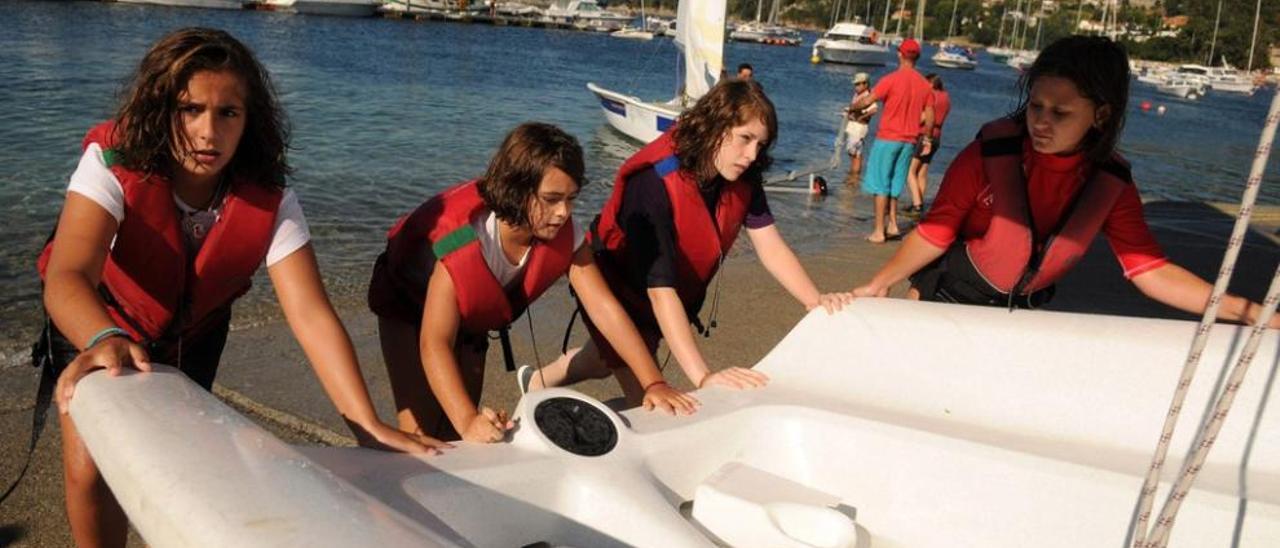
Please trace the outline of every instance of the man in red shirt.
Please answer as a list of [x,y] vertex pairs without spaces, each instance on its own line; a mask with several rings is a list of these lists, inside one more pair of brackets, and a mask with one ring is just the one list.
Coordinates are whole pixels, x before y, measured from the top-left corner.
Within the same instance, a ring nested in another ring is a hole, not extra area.
[[915,152],[915,142],[922,134],[922,151],[927,154],[932,146],[933,112],[934,97],[931,84],[915,69],[915,64],[921,53],[920,44],[913,39],[906,39],[898,48],[899,69],[881,79],[869,96],[854,103],[852,110],[858,110],[876,101],[883,101],[882,116],[868,160],[867,172],[862,182],[863,192],[874,196],[875,204],[874,230],[866,239],[877,244],[900,234],[896,217],[897,201],[906,183],[911,159]]

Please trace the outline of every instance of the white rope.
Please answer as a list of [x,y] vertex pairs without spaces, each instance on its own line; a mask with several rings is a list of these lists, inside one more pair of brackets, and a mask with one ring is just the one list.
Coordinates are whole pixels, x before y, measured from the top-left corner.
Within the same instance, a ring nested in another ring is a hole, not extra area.
[[1280,117],[1280,92],[1273,99],[1255,155],[1238,214],[1212,293],[1191,345],[1145,480],[1140,493],[1132,546],[1136,548],[1162,548],[1165,544],[1177,510],[1204,462],[1232,402],[1259,342],[1262,331],[1272,315],[1280,286],[1280,268],[1277,273],[1244,352],[1232,370],[1228,384],[1218,399],[1212,419],[1195,439],[1202,440],[1190,456],[1168,498],[1154,529],[1148,535],[1148,526],[1160,475],[1179,416],[1226,290],[1242,247]]
[[783,182],[793,181],[801,177],[832,170],[838,168],[842,160],[843,145],[845,140],[846,117],[843,113],[839,116],[840,121],[837,128],[833,144],[833,153],[827,164],[802,170],[793,170],[765,180],[762,185],[772,185]]

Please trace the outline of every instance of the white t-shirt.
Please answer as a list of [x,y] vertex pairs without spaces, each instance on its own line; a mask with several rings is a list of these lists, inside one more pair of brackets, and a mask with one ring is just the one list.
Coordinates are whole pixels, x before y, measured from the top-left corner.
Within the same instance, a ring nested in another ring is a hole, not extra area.
[[[479,215],[472,222],[472,226],[480,242],[483,257],[487,266],[501,285],[505,288],[526,268],[529,252],[528,248],[517,264],[511,264],[505,256],[498,235],[498,220],[495,213],[491,211],[484,215]],[[573,247],[576,252],[585,240],[585,231],[575,221]]]
[[[123,189],[119,181],[106,165],[101,148],[98,143],[91,143],[86,149],[68,185],[68,192],[74,192],[89,199],[103,208],[119,223],[124,220],[124,202]],[[272,266],[309,242],[310,238],[309,228],[296,195],[291,189],[285,188],[277,210],[272,239],[265,261],[266,266]],[[175,204],[181,208],[185,205],[174,195]]]

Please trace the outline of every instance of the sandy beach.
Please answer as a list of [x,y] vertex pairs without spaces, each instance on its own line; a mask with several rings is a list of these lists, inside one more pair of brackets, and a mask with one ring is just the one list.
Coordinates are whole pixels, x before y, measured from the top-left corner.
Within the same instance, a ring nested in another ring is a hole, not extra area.
[[[233,331],[222,362],[216,392],[255,421],[293,443],[350,444],[350,438],[282,321]],[[749,251],[740,247],[724,268],[718,329],[700,344],[713,368],[753,365],[773,347],[805,313],[800,306],[771,279]],[[0,546],[66,546],[72,544],[62,505],[59,436],[56,417],[50,416],[24,482],[0,508]],[[1233,220],[1231,207],[1181,202],[1148,203],[1147,216],[1170,258],[1211,281],[1216,273]],[[1064,311],[1179,318],[1191,317],[1145,299],[1124,279],[1104,240],[1097,240],[1082,264],[1060,283],[1057,295],[1049,308]],[[17,474],[29,440],[36,376],[30,367],[0,368],[0,445],[0,479],[6,487]],[[897,244],[872,245],[853,234],[833,234],[824,249],[800,257],[819,286],[825,290],[845,290],[866,279],[894,252]],[[1280,225],[1280,208],[1263,208],[1256,214],[1231,290],[1256,300],[1261,298],[1280,258],[1276,235]],[[357,348],[370,390],[384,420],[392,419],[391,397],[377,343],[376,322],[362,302],[355,298],[336,303]],[[538,356],[545,363],[557,357],[570,309],[567,289],[562,282],[532,307],[533,331]],[[483,404],[511,410],[520,396],[512,376],[503,369],[500,345],[491,344]],[[521,318],[512,331],[518,362],[535,362],[527,321]],[[617,398],[622,393],[611,379],[580,384],[574,388],[602,400]],[[673,362],[664,371],[670,383],[686,389],[690,384]],[[928,344],[902,332],[900,338],[883,344]],[[579,322],[570,344],[579,344],[585,339]],[[1170,390],[1180,364],[1170,364]],[[135,535],[130,545],[143,545]],[[667,353],[663,348],[658,355],[660,363]]]

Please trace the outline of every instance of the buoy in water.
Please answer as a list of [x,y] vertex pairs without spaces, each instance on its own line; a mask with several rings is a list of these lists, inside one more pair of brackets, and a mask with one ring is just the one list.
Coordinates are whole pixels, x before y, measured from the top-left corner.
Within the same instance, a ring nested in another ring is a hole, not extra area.
[[815,54],[811,55],[810,60],[811,64],[819,64],[821,60],[819,56],[815,53]]
[[1164,115],[1166,111],[1166,107],[1163,105],[1159,105],[1157,108],[1157,114],[1160,115]]
[[809,178],[810,194],[825,196],[828,194],[828,186],[826,181],[823,177],[811,174]]
[[1145,100],[1140,103],[1140,108],[1143,112],[1147,112],[1151,109],[1152,105],[1149,100]]

